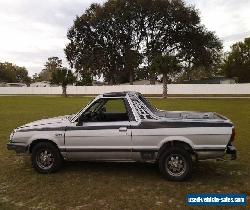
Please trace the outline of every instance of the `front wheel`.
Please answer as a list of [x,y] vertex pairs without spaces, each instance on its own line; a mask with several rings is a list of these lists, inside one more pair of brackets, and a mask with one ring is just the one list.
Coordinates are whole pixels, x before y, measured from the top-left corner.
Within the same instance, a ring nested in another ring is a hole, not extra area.
[[32,155],[31,157],[32,161],[32,165],[37,172],[45,174],[56,172],[61,166],[63,161],[59,151],[57,147],[52,144],[48,142],[41,142],[37,144],[36,144],[32,150]]
[[190,177],[192,170],[192,161],[191,154],[187,151],[186,150],[179,147],[170,147],[165,150],[160,156],[159,161],[159,167],[161,172],[165,178],[171,181],[183,181]]

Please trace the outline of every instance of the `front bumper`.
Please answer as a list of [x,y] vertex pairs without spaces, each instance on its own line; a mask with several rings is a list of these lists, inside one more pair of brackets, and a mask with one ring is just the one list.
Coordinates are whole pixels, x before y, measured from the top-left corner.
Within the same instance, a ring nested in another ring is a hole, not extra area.
[[237,150],[234,146],[230,145],[228,145],[226,149],[226,154],[229,154],[231,156],[231,160],[236,160],[237,158]]
[[27,151],[27,146],[21,143],[8,143],[7,145],[7,149],[10,150],[15,150],[17,154],[18,153],[26,153]]

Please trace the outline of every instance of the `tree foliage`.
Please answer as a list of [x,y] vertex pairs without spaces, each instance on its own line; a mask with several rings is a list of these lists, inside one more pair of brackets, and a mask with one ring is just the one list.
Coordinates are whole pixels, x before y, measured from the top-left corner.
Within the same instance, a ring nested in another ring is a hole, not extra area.
[[150,71],[152,73],[162,74],[163,78],[163,97],[166,98],[167,96],[168,89],[167,88],[167,84],[171,81],[171,77],[174,77],[177,73],[181,71],[181,66],[178,60],[175,56],[171,55],[165,55],[161,56],[158,56],[153,59]]
[[74,83],[76,79],[71,70],[68,69],[64,67],[61,67],[52,72],[51,79],[51,83],[54,84],[61,85],[63,93],[62,91],[63,96],[67,96],[67,91],[66,93],[67,86],[68,84],[72,84]]
[[39,81],[51,81],[53,72],[55,72],[60,69],[62,68],[62,60],[57,57],[49,57],[45,64],[44,69],[39,73],[38,78],[36,74],[36,80]]
[[49,57],[44,66],[45,66],[43,70],[38,74],[34,74],[33,79],[36,81],[48,81],[52,84],[61,85],[62,87],[62,94],[65,96],[67,96],[67,92],[66,92],[68,83],[69,84],[73,84],[76,80],[76,78],[71,70],[66,68],[62,66],[62,60],[57,57]]
[[168,54],[175,56],[186,70],[190,69],[193,66],[205,66],[207,71],[219,57],[221,48],[221,43],[213,32],[208,31],[201,23],[198,11],[193,7],[187,5],[181,0],[109,0],[102,5],[98,4],[92,4],[81,16],[76,18],[73,25],[69,30],[67,36],[70,41],[65,50],[66,56],[71,65],[79,72],[88,73],[94,76],[102,74],[107,81],[112,84],[127,80],[132,84],[134,78],[137,70],[142,68],[147,70],[149,79],[151,77],[153,82],[156,73],[148,71],[155,57]]
[[246,38],[243,42],[239,42],[233,45],[232,44],[231,50],[226,57],[225,62],[224,60],[223,68],[227,77],[231,78],[233,77],[237,77],[239,83],[240,82],[241,83],[250,82],[250,38]]
[[84,74],[79,74],[78,72],[76,81],[75,85],[78,86],[92,86],[93,84],[93,79],[91,75],[92,74],[86,73],[83,75]]
[[7,62],[1,63],[0,61],[0,82],[13,83],[24,83],[29,85],[31,81],[31,79],[28,75],[28,72],[26,68],[24,67],[20,67],[14,64]]

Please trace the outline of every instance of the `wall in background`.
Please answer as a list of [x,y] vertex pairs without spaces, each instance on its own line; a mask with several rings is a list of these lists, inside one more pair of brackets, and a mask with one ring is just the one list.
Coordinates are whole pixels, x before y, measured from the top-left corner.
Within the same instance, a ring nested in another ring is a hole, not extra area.
[[[215,94],[213,95],[219,94],[218,95],[222,94],[228,95],[226,94],[233,95],[243,95],[250,94],[250,84],[249,83],[245,84],[172,84],[168,85],[168,93],[174,95],[190,95],[188,94],[197,95],[208,95]],[[68,86],[67,93],[71,95],[95,95],[104,93],[108,92],[131,91],[137,91],[143,94],[154,95],[162,95],[162,85],[118,85],[116,86]],[[0,95],[58,95],[62,93],[61,87],[0,87]]]

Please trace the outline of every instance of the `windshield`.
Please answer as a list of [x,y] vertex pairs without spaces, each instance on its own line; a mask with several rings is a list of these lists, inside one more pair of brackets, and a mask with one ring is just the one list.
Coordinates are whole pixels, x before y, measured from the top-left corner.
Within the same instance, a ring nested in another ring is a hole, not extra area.
[[156,108],[144,97],[140,94],[138,97],[147,107],[152,113],[153,111],[153,113],[157,111],[157,108]]

